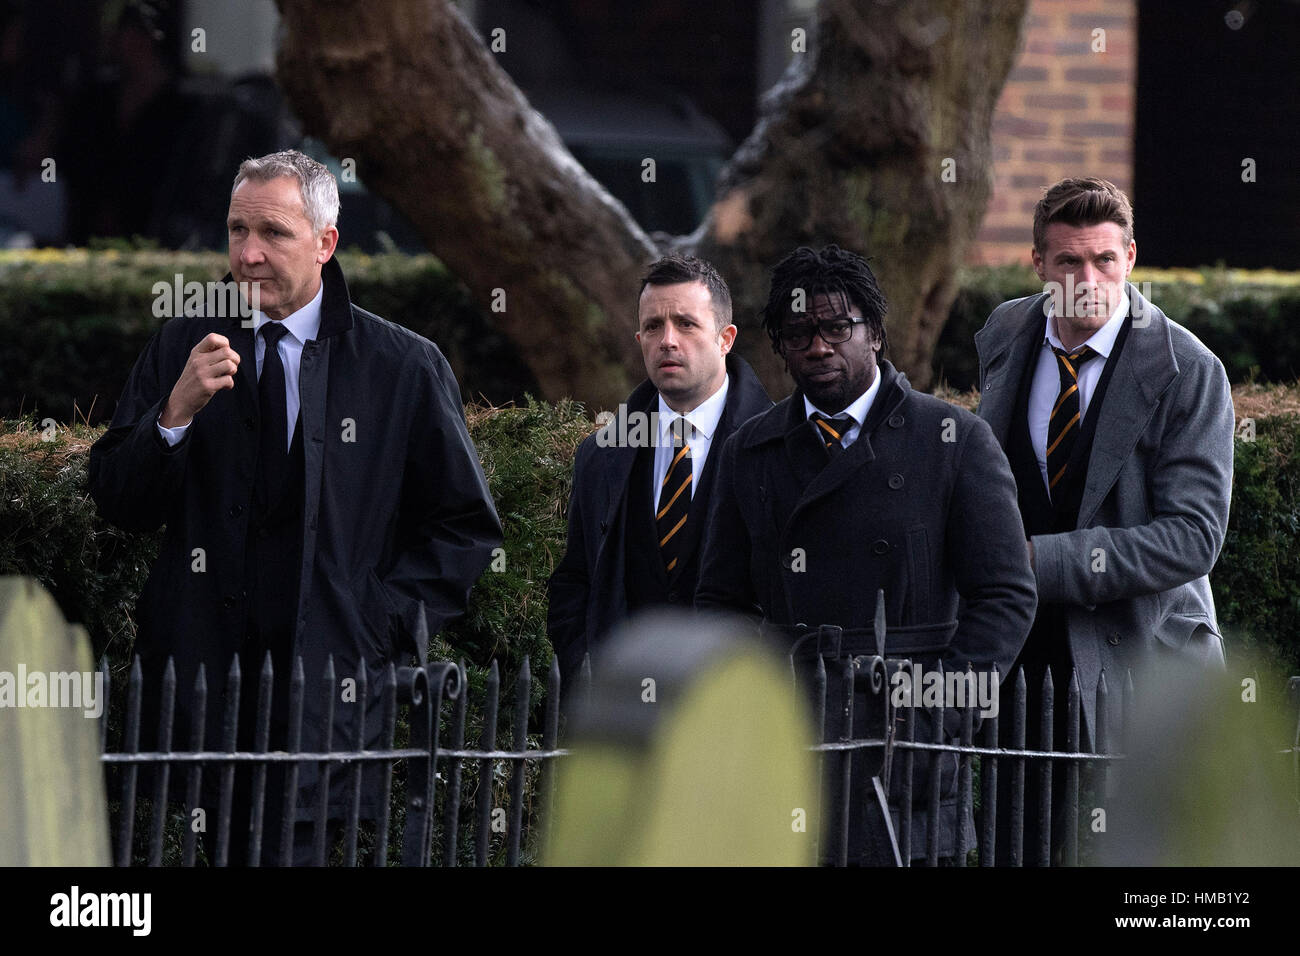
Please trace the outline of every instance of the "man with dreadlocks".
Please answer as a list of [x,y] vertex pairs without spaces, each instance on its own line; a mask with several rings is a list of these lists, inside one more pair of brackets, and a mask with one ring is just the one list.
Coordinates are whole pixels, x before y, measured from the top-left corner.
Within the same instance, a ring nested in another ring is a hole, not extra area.
[[[801,247],[776,265],[762,322],[797,386],[793,395],[743,425],[722,447],[695,606],[761,615],[764,633],[775,639],[803,678],[810,678],[820,655],[828,674],[825,739],[841,737],[839,681],[848,660],[876,654],[877,591],[883,591],[887,657],[951,671],[1006,672],[1020,650],[1033,620],[1036,600],[1011,470],[989,427],[972,413],[912,390],[905,376],[884,359],[886,300],[864,258],[831,244],[820,251]],[[902,774],[889,773],[889,813],[873,778],[885,776],[880,751],[856,750],[852,753],[848,861],[863,864],[895,862]],[[973,847],[973,823],[956,817],[956,755],[945,753],[939,762],[942,798],[938,825],[939,855],[953,855],[959,822]],[[860,679],[854,697],[852,736],[879,736],[884,730],[884,704]],[[910,856],[926,854],[929,782],[923,771],[914,778]],[[956,737],[962,715],[946,709],[944,732]]]

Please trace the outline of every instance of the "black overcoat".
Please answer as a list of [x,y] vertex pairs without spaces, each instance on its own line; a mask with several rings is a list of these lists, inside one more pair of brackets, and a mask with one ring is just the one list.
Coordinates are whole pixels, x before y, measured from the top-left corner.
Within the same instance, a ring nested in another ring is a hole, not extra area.
[[[625,580],[626,564],[628,491],[638,448],[630,445],[603,445],[596,433],[584,439],[577,452],[568,515],[568,537],[565,555],[549,581],[548,632],[568,685],[572,681],[585,654],[593,649],[629,614]],[[692,502],[691,518],[683,532],[688,535],[683,566],[671,584],[686,605],[691,603],[698,576],[701,533],[723,443],[745,421],[773,405],[749,364],[733,353],[725,357],[730,383],[723,413]],[[650,413],[658,408],[658,392],[648,379],[633,391],[606,427],[610,436],[626,435],[628,412]]]
[[[464,419],[459,389],[448,363],[433,342],[352,305],[342,270],[333,258],[323,268],[324,289],[319,337],[307,343],[301,356],[300,389],[304,458],[302,544],[293,653],[302,655],[307,686],[301,747],[309,752],[323,746],[325,725],[319,679],[331,654],[340,691],[334,698],[334,749],[350,747],[359,706],[347,701],[343,683],[365,663],[371,692],[365,723],[369,745],[378,744],[381,725],[376,689],[388,662],[406,663],[422,600],[430,636],[465,611],[471,587],[503,539],[500,523]],[[216,745],[221,691],[232,655],[244,639],[249,586],[245,558],[253,501],[260,424],[253,333],[237,319],[187,316],[166,321],[137,360],[108,430],[90,450],[89,489],[104,519],[127,530],[148,531],[167,525],[159,555],[136,606],[137,650],[154,671],[167,654],[175,657],[183,728],[197,666],[207,667],[209,747]],[[170,449],[155,427],[160,413],[194,346],[211,331],[225,335],[241,358],[234,388],[221,391],[197,414],[182,440]],[[315,766],[300,770],[300,818],[312,807]],[[346,812],[341,786],[330,795],[331,816]],[[362,813],[373,811],[376,795],[368,785],[362,797]]]
[[[988,425],[969,412],[911,389],[906,377],[883,359],[879,364],[880,386],[867,422],[856,442],[828,463],[820,440],[807,420],[800,391],[743,425],[722,447],[695,606],[739,612],[781,627],[830,625],[871,631],[878,589],[884,590],[888,633],[887,654],[954,669],[998,667],[1005,676],[1027,637],[1037,604],[1013,474]],[[914,851],[925,848],[923,832],[914,838]]]

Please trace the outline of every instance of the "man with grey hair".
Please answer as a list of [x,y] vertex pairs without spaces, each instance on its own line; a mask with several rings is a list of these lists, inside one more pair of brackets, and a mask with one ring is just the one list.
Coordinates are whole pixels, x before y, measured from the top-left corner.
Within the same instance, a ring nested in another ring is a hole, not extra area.
[[[471,587],[502,540],[500,524],[464,418],[458,384],[435,344],[353,305],[337,259],[339,194],[332,174],[319,163],[292,149],[242,163],[232,189],[228,217],[230,275],[255,309],[250,317],[205,314],[177,317],[157,331],[133,369],[109,429],[91,449],[90,491],[104,519],[125,529],[151,531],[166,524],[160,552],[136,607],[137,648],[154,688],[169,656],[175,660],[181,706],[173,741],[189,742],[194,721],[203,721],[206,747],[222,746],[222,697],[233,655],[238,658],[243,676],[238,745],[253,749],[257,678],[268,655],[274,667],[269,749],[288,746],[288,677],[300,657],[306,680],[299,747],[307,752],[353,746],[363,717],[367,746],[376,746],[382,724],[378,691],[387,666],[427,652],[414,640],[422,607],[430,636],[465,611]],[[252,787],[237,786],[229,848],[207,841],[218,862],[314,861],[312,820],[320,783],[315,765],[303,765],[296,792],[286,794],[270,774],[261,849],[252,838]],[[336,774],[328,796],[330,821],[342,819],[352,803],[347,774]],[[379,775],[364,775],[361,814],[369,818],[379,809]],[[206,714],[192,712],[189,691],[201,665],[209,686]],[[331,728],[319,689],[331,663],[337,685]],[[208,787],[202,801],[209,820],[217,820],[216,790]],[[147,731],[159,725],[150,708],[143,725]],[[363,674],[372,693],[358,695]]]

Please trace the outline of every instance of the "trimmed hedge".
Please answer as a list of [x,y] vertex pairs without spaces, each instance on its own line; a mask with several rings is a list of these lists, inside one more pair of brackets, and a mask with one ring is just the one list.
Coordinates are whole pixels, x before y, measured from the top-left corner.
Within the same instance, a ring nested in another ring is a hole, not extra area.
[[[132,366],[152,333],[166,320],[154,316],[154,285],[160,281],[172,286],[178,273],[184,282],[218,280],[228,272],[228,259],[220,253],[77,250],[0,251],[0,333],[7,345],[0,353],[0,417],[11,418],[28,413],[66,423],[81,421],[96,425],[109,419]],[[339,256],[354,301],[368,310],[432,339],[445,354],[468,400],[502,404],[539,391],[538,384],[512,344],[487,321],[455,277],[433,256],[343,254]]]
[[[153,316],[154,283],[172,283],[177,272],[187,281],[218,280],[228,269],[224,254],[115,249],[0,251],[0,333],[7,345],[0,353],[0,418],[32,413],[61,422],[105,422],[144,343],[163,320]],[[465,290],[435,257],[346,253],[339,255],[356,303],[435,341],[447,356],[468,401],[517,402],[540,389],[514,347],[470,300]],[[1197,271],[1134,270],[1135,282],[1150,282],[1153,299],[1170,316],[1193,331],[1223,360],[1232,381],[1293,382],[1300,371],[1300,275],[1263,272],[1243,273],[1220,268]],[[936,377],[961,392],[978,384],[973,338],[996,304],[1042,290],[1029,267],[983,267],[962,270],[958,292],[932,361]]]
[[[89,447],[105,429],[81,425],[44,432],[30,419],[0,424],[0,574],[30,574],[51,591],[68,619],[85,625],[92,638],[96,658],[106,653],[116,663],[126,663],[136,634],[131,611],[157,553],[162,535],[121,532],[101,521],[85,487]],[[486,571],[475,588],[466,617],[433,640],[431,652],[437,660],[463,656],[469,664],[486,665],[494,657],[514,668],[525,653],[531,655],[533,672],[544,677],[552,656],[546,636],[546,583],[565,546],[567,504],[577,443],[594,429],[581,406],[568,401],[555,405],[530,401],[525,406],[500,408],[470,406],[466,416],[504,527],[504,569]]]
[[[509,687],[525,654],[530,656],[535,698],[541,697],[552,654],[546,635],[546,581],[563,553],[573,457],[579,442],[594,428],[580,404],[532,402],[518,408],[469,407],[467,419],[504,526],[504,569],[485,571],[474,591],[466,617],[432,641],[431,654],[438,659],[465,658],[477,690],[485,667],[495,656],[502,665],[502,688]],[[159,536],[119,532],[100,521],[84,487],[88,447],[102,430],[80,426],[59,429],[48,442],[31,420],[4,422],[0,430],[0,574],[26,574],[37,578],[52,592],[68,619],[85,624],[94,642],[96,656],[106,653],[119,666],[128,660],[135,631],[130,612],[158,548]],[[1246,440],[1244,425],[1237,440],[1232,512],[1225,547],[1212,576],[1215,598],[1230,650],[1258,646],[1292,672],[1300,672],[1300,408],[1300,396],[1294,391],[1246,386],[1235,391],[1239,419],[1252,418],[1255,440]],[[949,399],[969,406],[973,396],[956,394]]]
[[[1172,319],[1192,331],[1222,361],[1232,383],[1250,382],[1293,383],[1300,374],[1300,274],[1261,271],[1249,272],[1218,268],[1199,270],[1133,270],[1132,279],[1139,287],[1150,282],[1150,299]],[[1006,300],[1042,292],[1042,284],[1028,266],[966,268],[959,275],[960,288],[932,359],[935,381],[946,381],[953,389],[964,390],[978,386],[978,365],[973,340],[995,307]]]

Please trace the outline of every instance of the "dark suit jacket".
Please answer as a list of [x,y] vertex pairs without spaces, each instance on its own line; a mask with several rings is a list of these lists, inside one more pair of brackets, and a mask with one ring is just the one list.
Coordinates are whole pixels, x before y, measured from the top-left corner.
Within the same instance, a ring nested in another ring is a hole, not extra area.
[[[1222,664],[1222,644],[1207,576],[1222,547],[1228,519],[1233,468],[1234,410],[1227,376],[1220,361],[1194,337],[1128,285],[1133,325],[1117,361],[1096,424],[1075,531],[1033,536],[1038,601],[1067,604],[1068,644],[1081,686],[1086,733],[1094,727],[1096,686],[1103,670],[1110,675],[1110,693],[1118,693],[1124,670],[1141,663],[1159,644],[1188,656]],[[981,400],[978,412],[1005,446],[1018,391],[1030,350],[1041,345],[1044,329],[1044,293],[1001,304],[975,338],[980,360]]]
[[[629,612],[625,585],[629,483],[639,449],[605,441],[599,432],[586,438],[577,451],[568,516],[567,552],[549,581],[548,631],[566,681],[571,683],[585,654],[593,650]],[[724,410],[691,505],[691,517],[684,530],[689,536],[681,569],[673,578],[673,593],[681,604],[691,604],[699,571],[699,542],[723,444],[730,434],[752,416],[771,407],[772,402],[747,362],[733,353],[725,358],[730,382]],[[633,411],[647,415],[658,408],[658,393],[649,379],[636,388],[602,432],[611,440],[627,433],[627,415]]]
[[[406,663],[422,600],[431,636],[466,609],[469,590],[502,540],[500,523],[466,425],[458,387],[446,360],[432,342],[353,305],[336,259],[323,268],[324,290],[320,331],[303,349],[300,371],[301,419],[304,455],[302,545],[293,654],[302,654],[306,681],[302,749],[322,748],[325,722],[319,686],[329,655],[339,682],[366,665],[372,696],[365,718],[369,741],[377,744],[382,727],[377,689],[387,662]],[[245,560],[253,498],[260,422],[253,335],[238,319],[196,316],[171,319],[153,336],[133,369],[108,430],[90,450],[89,489],[104,519],[124,529],[150,531],[166,524],[160,554],[136,606],[137,652],[157,669],[168,654],[175,656],[182,718],[186,717],[196,669],[205,664],[208,688],[208,742],[219,741],[221,691],[231,659],[245,635],[250,585]],[[214,330],[226,336],[241,359],[234,388],[218,392],[196,416],[180,443],[169,449],[155,423],[195,344]],[[334,747],[351,746],[359,708],[334,698]],[[310,810],[316,766],[302,767],[299,806]],[[349,803],[340,786],[330,813],[345,813]],[[205,549],[205,571],[192,569],[196,548]],[[373,791],[365,793],[362,810],[372,808]]]

